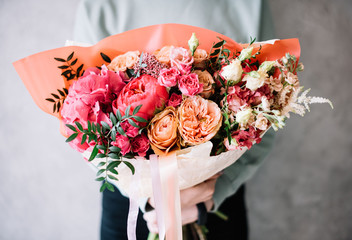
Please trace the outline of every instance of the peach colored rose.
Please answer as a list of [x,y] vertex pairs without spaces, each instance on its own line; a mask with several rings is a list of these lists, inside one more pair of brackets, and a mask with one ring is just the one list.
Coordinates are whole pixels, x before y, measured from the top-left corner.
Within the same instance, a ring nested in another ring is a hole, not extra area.
[[204,69],[206,66],[206,60],[208,59],[208,55],[207,51],[203,50],[204,49],[199,49],[197,48],[193,55],[194,61],[194,67],[200,69]]
[[124,54],[118,56],[113,59],[111,63],[107,66],[109,70],[115,71],[115,72],[119,71],[123,71],[123,72],[127,70],[127,68],[132,69],[134,65],[139,59],[140,52],[138,51],[129,51]]
[[202,84],[203,84],[203,90],[199,95],[203,97],[204,98],[209,98],[213,93],[214,95],[215,90],[213,86],[213,85],[215,82],[213,78],[209,72],[205,70],[203,71],[199,70],[195,70],[194,73],[196,73],[198,75],[199,83]]
[[158,61],[162,63],[170,66],[170,49],[174,46],[164,46],[164,47],[159,50],[158,50],[153,53],[157,59]]
[[263,113],[259,113],[257,117],[256,116],[255,127],[257,128],[264,131],[265,130],[267,129],[268,125],[268,121],[266,117],[264,117]]
[[150,122],[148,126],[148,137],[150,141],[152,148],[156,154],[167,154],[170,149],[179,141],[177,127],[178,129],[178,118],[177,113],[174,107],[169,106],[159,113],[155,115],[153,119]]
[[215,102],[208,100],[204,99],[199,96],[192,96],[194,97],[189,97],[184,100],[178,109],[179,123],[179,132],[182,138],[181,141],[181,145],[185,146],[190,145],[198,145],[210,140],[218,131],[221,126],[222,122],[222,117],[221,110]]
[[177,67],[178,70],[183,74],[189,74],[191,70],[194,60],[191,54],[187,49],[180,47],[172,47],[170,50],[170,56],[171,66],[173,67]]

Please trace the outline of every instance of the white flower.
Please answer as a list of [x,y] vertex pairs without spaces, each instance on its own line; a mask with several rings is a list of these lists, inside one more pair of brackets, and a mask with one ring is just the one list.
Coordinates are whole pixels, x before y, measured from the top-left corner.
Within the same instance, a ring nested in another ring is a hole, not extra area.
[[192,57],[193,56],[195,51],[199,45],[199,41],[196,36],[195,33],[192,33],[192,35],[188,42],[189,47],[192,53]]
[[235,85],[237,83],[241,80],[242,73],[244,71],[242,70],[241,61],[240,61],[237,59],[235,59],[228,65],[222,68],[222,70],[220,73],[221,76],[228,81],[233,81]]
[[268,121],[266,117],[264,117],[263,113],[259,113],[257,116],[256,122],[255,123],[255,127],[259,129],[264,131],[265,130],[266,130],[268,125]]
[[262,104],[262,107],[264,111],[270,111],[270,104],[268,100],[265,96],[262,96],[261,100]]
[[241,126],[245,126],[251,117],[252,113],[252,109],[250,108],[246,108],[242,110],[241,110],[236,113],[236,120]]
[[254,47],[250,47],[248,48],[244,48],[241,52],[240,57],[239,55],[238,60],[243,61],[250,58],[252,54],[253,48]]
[[246,86],[249,89],[253,91],[257,90],[259,88],[264,85],[265,80],[267,76],[266,72],[260,71],[252,71],[243,78],[243,81],[247,81]]

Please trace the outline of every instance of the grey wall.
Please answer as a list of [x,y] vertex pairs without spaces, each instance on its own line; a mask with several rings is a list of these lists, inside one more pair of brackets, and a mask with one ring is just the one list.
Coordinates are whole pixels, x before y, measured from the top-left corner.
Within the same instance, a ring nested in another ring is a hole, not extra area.
[[[320,1],[288,1],[270,0],[278,38],[299,37],[302,49],[302,59],[306,69],[300,76],[303,85],[312,89],[311,94],[331,98],[336,108],[331,111],[328,105],[315,105],[305,117],[293,116],[287,121],[287,128],[279,131],[275,148],[253,179],[248,183],[247,198],[251,231],[251,239],[270,239],[274,240],[291,239],[352,239],[352,173],[351,109],[349,98],[351,89],[350,64],[352,32],[352,4],[350,0]],[[34,103],[13,68],[11,62],[37,52],[62,46],[66,39],[71,39],[74,15],[78,0],[62,0],[58,1],[38,0],[0,0],[0,64],[1,68],[0,95],[0,239],[12,240],[23,239],[98,239],[100,211],[100,195],[97,190],[99,186],[94,180],[94,174],[77,153],[66,145],[58,130],[58,121],[40,110]]]

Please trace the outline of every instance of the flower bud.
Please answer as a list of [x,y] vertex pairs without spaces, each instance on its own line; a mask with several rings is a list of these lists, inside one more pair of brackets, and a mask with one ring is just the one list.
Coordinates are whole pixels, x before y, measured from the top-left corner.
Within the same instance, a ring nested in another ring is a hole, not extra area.
[[270,71],[275,63],[275,61],[264,61],[261,65],[260,64],[259,71],[263,71],[266,72]]
[[193,56],[195,51],[199,45],[199,41],[196,36],[195,33],[192,33],[192,35],[188,42],[189,48],[192,53],[192,57]]
[[244,48],[241,52],[240,56],[237,58],[241,61],[243,61],[250,58],[252,54],[253,48],[254,47],[247,47],[249,48]]

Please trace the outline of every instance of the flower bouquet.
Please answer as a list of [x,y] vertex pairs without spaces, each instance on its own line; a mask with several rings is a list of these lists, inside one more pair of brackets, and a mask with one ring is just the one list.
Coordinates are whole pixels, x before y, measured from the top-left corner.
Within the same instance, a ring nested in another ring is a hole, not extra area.
[[303,91],[296,73],[303,70],[303,65],[298,62],[300,54],[298,39],[280,40],[258,43],[254,40],[247,44],[239,44],[225,36],[209,30],[179,24],[164,24],[139,29],[108,37],[92,47],[71,46],[48,51],[31,56],[14,63],[15,67],[37,104],[45,111],[59,118],[61,123],[61,131],[71,146],[78,151],[97,169],[97,181],[103,181],[101,191],[107,189],[113,191],[113,184],[132,199],[155,196],[161,239],[165,234],[171,238],[180,238],[180,221],[179,190],[194,186],[230,165],[255,143],[259,143],[263,135],[271,126],[276,130],[283,127],[291,112],[304,115],[311,103],[331,103],[328,99],[307,96],[308,90]]

